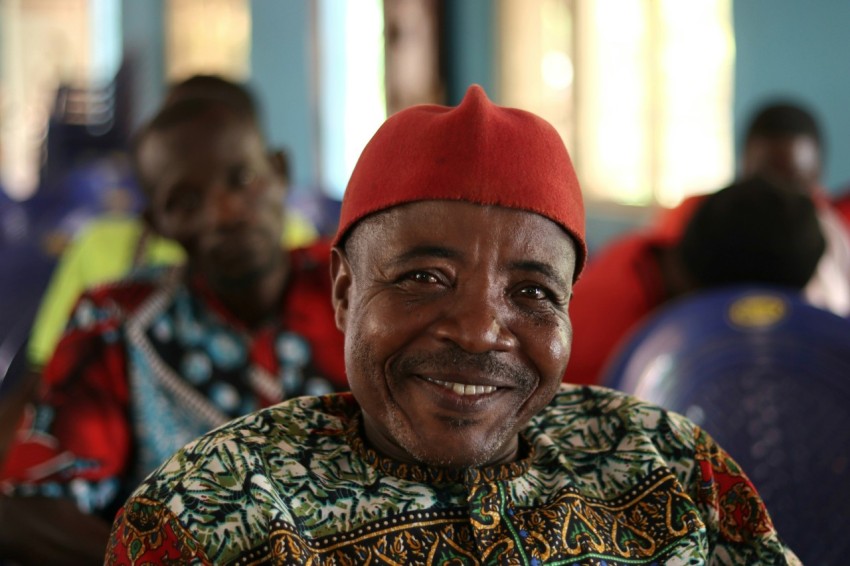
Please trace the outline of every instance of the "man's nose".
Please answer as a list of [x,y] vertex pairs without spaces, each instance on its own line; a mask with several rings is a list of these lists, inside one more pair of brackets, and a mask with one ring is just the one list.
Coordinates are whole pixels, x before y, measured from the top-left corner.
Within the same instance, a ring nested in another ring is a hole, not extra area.
[[242,223],[248,218],[249,208],[249,204],[246,196],[243,191],[236,190],[224,184],[214,187],[213,196],[213,209],[212,211],[215,223],[220,226],[227,226]]
[[480,353],[492,351],[508,351],[516,345],[516,337],[509,328],[509,317],[507,299],[501,291],[470,286],[468,288],[456,290],[452,295],[449,306],[442,312],[440,318],[433,327],[435,334],[439,339],[452,341],[466,351],[472,353]]

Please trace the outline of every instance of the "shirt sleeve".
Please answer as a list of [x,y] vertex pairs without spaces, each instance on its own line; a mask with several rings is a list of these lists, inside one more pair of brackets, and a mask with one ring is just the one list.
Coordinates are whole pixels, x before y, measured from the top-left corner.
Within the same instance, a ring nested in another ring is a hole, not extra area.
[[67,329],[43,373],[41,394],[37,403],[27,408],[25,417],[0,473],[0,491],[16,496],[68,497],[74,499],[83,512],[100,514],[108,519],[112,518],[118,497],[127,496],[120,479],[126,475],[132,449],[130,425],[128,417],[128,388],[124,350],[120,340],[119,317],[115,316],[115,307],[91,294],[84,294],[74,309]]
[[190,535],[172,512],[159,503],[140,497],[132,497],[118,513],[113,524],[105,559],[105,564],[111,566],[120,566],[142,564],[212,564],[199,542]]
[[710,546],[713,550],[710,565],[743,564],[787,565],[796,566],[801,564],[798,558],[780,540],[763,501],[752,484],[738,464],[701,429],[695,427],[695,464],[691,492],[705,522]]

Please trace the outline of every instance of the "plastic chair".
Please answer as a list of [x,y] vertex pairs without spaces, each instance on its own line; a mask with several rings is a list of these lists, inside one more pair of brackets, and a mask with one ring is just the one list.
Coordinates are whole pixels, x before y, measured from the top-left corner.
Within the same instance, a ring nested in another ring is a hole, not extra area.
[[605,383],[689,417],[715,438],[745,470],[764,499],[779,533],[805,564],[843,564],[850,552],[850,537],[846,533],[850,520],[850,321],[807,304],[794,291],[768,288],[734,287],[697,295],[672,304],[649,319],[624,343],[605,372]]
[[55,264],[55,258],[48,256],[36,242],[27,241],[11,246],[0,248],[0,323],[0,392],[0,396],[12,388],[25,369],[25,345],[40,302]]

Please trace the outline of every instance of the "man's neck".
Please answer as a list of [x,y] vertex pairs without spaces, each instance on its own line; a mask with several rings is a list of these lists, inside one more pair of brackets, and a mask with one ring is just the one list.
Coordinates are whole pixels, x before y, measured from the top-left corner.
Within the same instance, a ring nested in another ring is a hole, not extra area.
[[678,249],[674,247],[662,246],[653,249],[653,253],[658,263],[659,269],[664,286],[665,298],[669,300],[694,290],[698,287],[695,282],[684,267]]

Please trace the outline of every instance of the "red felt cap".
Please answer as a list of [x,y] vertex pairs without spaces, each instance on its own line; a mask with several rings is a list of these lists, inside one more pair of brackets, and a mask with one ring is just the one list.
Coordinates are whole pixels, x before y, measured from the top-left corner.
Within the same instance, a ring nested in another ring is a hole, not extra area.
[[493,104],[479,85],[472,85],[459,106],[417,105],[401,111],[388,118],[365,147],[355,167],[343,198],[338,231],[333,244],[338,245],[357,222],[370,214],[402,204],[427,200],[459,200],[485,205],[495,205],[537,213],[557,223],[575,240],[577,256],[575,278],[581,272],[586,256],[584,207],[579,183],[567,151],[559,134],[547,121],[531,113]]

